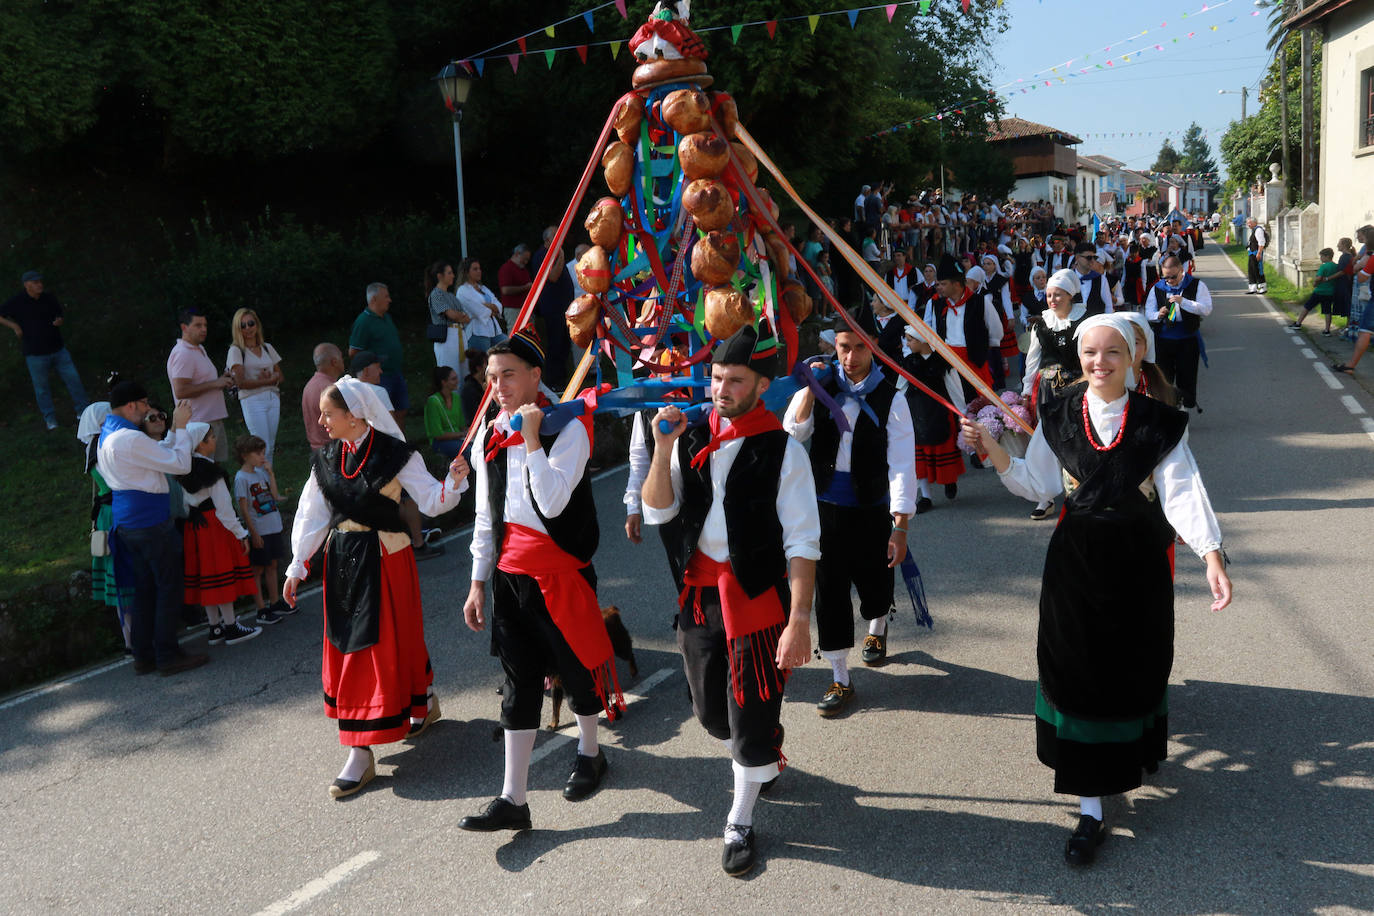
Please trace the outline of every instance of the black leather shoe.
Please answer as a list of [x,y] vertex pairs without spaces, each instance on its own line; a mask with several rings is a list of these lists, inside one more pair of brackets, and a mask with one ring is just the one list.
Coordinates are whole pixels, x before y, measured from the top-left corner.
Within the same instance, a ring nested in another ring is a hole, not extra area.
[[861,655],[861,659],[864,664],[871,667],[879,666],[885,663],[887,657],[886,634],[879,636],[870,634],[864,639]]
[[833,682],[817,705],[818,714],[824,717],[834,717],[844,710],[853,699],[855,691],[852,685],[841,685],[837,682]]
[[172,676],[202,666],[210,660],[207,654],[191,654],[183,652],[179,652],[174,661],[166,665],[158,666],[159,674],[164,677]]
[[577,754],[575,764],[563,791],[564,799],[571,801],[582,801],[596,792],[608,768],[608,764],[603,750],[599,748],[595,758]]
[[461,819],[458,825],[461,829],[472,831],[489,832],[501,830],[522,830],[531,828],[530,810],[528,804],[517,806],[502,796],[497,796],[481,814],[466,816]]
[[915,508],[915,514],[923,514],[929,511],[933,508],[933,504],[932,500],[926,497],[922,497],[918,499]]
[[133,664],[134,675],[141,676],[149,674],[157,670],[156,662],[149,660],[134,659]]
[[732,876],[742,876],[752,869],[756,860],[755,835],[752,826],[727,825],[727,830],[740,837],[739,841],[729,840],[725,841],[722,857],[722,867],[726,874]]
[[1066,863],[1079,867],[1091,865],[1095,859],[1098,848],[1106,838],[1107,833],[1104,821],[1098,820],[1088,815],[1081,815],[1077,828],[1066,843],[1064,852]]
[[952,483],[944,485],[944,492],[947,499],[952,500],[957,497],[958,489],[957,484]]

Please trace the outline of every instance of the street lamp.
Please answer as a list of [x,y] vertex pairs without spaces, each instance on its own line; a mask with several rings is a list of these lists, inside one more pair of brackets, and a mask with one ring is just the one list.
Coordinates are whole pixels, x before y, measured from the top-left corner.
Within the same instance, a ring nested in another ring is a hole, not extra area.
[[468,73],[453,63],[448,63],[435,78],[447,109],[451,112],[453,129],[460,228],[460,239],[461,255],[465,260],[468,256],[460,130],[463,106],[466,102],[474,81]]
[[1247,118],[1246,110],[1249,90],[1248,87],[1243,87],[1240,91],[1233,90],[1219,89],[1218,94],[1239,94],[1242,96],[1241,117],[1242,122]]

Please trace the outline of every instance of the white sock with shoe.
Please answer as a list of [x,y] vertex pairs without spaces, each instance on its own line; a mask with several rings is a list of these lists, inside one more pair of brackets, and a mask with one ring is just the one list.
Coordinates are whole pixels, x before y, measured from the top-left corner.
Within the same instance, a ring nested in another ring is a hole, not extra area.
[[505,758],[505,766],[504,781],[501,795],[517,806],[527,804],[527,786],[529,765],[538,729],[504,730]]
[[849,652],[848,648],[839,650],[822,650],[821,654],[824,659],[829,662],[832,668],[834,682],[844,686],[849,686],[850,678],[847,660]]
[[367,770],[373,759],[372,753],[369,746],[355,746],[350,748],[350,753],[343,768],[337,778],[354,782],[360,781]]
[[599,751],[598,731],[599,715],[583,715],[577,714],[576,718],[579,732],[577,753],[582,756],[591,757],[596,757]]

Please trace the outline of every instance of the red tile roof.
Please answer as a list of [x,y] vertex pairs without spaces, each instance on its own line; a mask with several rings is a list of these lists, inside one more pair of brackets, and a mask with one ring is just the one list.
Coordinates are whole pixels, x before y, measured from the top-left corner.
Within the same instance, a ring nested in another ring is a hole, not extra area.
[[1056,128],[1014,117],[1007,117],[997,121],[989,121],[988,142],[995,142],[1016,139],[1046,136],[1055,141],[1067,145],[1083,143],[1081,139]]

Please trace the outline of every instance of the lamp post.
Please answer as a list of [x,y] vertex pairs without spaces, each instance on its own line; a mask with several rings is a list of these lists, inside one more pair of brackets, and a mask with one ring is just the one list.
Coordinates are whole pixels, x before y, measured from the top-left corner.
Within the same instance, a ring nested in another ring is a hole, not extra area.
[[1247,104],[1249,88],[1244,86],[1240,91],[1235,90],[1219,89],[1217,94],[1239,94],[1242,96],[1241,114],[1241,121],[1246,120],[1247,114]]
[[464,259],[468,257],[460,128],[463,107],[466,102],[474,81],[468,74],[453,63],[448,63],[435,78],[446,106],[452,116],[460,229],[460,239],[461,255]]

